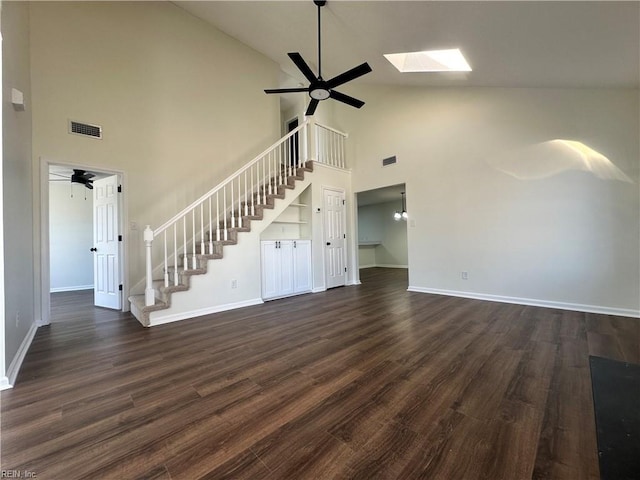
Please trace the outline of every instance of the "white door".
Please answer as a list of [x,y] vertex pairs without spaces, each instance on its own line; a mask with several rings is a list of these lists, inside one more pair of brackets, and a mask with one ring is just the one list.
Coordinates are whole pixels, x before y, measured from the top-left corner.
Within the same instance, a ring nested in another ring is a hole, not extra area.
[[118,181],[117,175],[93,181],[93,215],[94,243],[93,247],[94,257],[94,302],[96,306],[118,309],[122,309],[122,293],[120,289],[120,251],[119,228]]
[[345,237],[346,226],[345,209],[345,194],[343,190],[323,189],[324,212],[325,274],[326,288],[331,288],[346,285],[346,253],[345,246],[346,242]]
[[281,273],[280,296],[290,295],[294,293],[294,274],[293,251],[293,241],[276,241],[281,264]]
[[311,245],[311,241],[307,240],[293,240],[293,252],[294,288],[294,293],[308,292],[312,290]]
[[262,254],[261,258],[262,266],[262,295],[264,299],[276,298],[293,294],[294,292],[293,261],[293,241],[281,241],[261,241]]

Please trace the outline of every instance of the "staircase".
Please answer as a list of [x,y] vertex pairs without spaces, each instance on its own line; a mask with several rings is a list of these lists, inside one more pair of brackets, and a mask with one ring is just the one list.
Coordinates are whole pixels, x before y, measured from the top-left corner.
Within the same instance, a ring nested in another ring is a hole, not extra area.
[[[188,207],[156,229],[147,226],[144,232],[146,266],[145,294],[129,296],[132,314],[146,327],[224,310],[260,303],[260,283],[259,246],[260,234],[311,182],[310,178],[316,162],[344,170],[345,134],[316,123],[312,119],[306,121]],[[251,294],[233,302],[233,294],[225,290],[226,280],[244,271],[244,284],[250,284]],[[220,297],[229,297],[232,301],[222,301]]]

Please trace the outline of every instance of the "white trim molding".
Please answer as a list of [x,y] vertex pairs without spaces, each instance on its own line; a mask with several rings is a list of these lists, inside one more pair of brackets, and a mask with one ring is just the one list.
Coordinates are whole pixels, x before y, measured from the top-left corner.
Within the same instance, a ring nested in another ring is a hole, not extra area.
[[540,307],[600,314],[620,316],[636,318],[640,318],[640,310],[626,309],[611,307],[577,304],[536,299],[503,296],[470,292],[437,289],[420,287],[410,285],[406,290],[412,292],[425,293],[489,301]]
[[0,377],[0,391],[12,388],[12,386],[9,382],[9,381],[8,377],[4,376],[2,377]]
[[35,336],[38,326],[34,321],[31,326],[7,370],[7,376],[9,387],[2,387],[2,379],[0,379],[0,389],[5,388],[10,388],[14,385],[23,362],[29,348]]
[[150,327],[164,324],[186,319],[191,319],[197,317],[245,307],[258,305],[265,303],[261,298],[248,300],[205,308],[179,313],[172,314],[164,316],[159,315],[157,319],[151,316],[155,313],[162,313],[162,311],[156,312],[150,312],[149,317],[149,325],[143,325]]
[[94,290],[94,285],[79,285],[81,286],[60,287],[50,288],[50,293],[68,292],[71,291]]

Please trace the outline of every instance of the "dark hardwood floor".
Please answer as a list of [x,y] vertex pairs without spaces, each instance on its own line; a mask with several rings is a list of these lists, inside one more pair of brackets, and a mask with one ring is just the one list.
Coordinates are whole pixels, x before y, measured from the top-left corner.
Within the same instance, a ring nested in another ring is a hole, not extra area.
[[51,293],[50,297],[51,309],[51,322],[55,323],[79,320],[83,322],[91,321],[95,322],[112,321],[124,318],[130,316],[110,309],[94,307],[94,289],[83,290]]
[[111,321],[98,321],[89,313],[39,329],[28,353],[15,389],[1,392],[2,469],[34,472],[39,480],[104,479],[334,479],[599,479],[599,475],[588,354],[640,363],[640,322],[632,319],[406,292],[406,270],[363,269],[361,285],[275,301],[260,305],[144,330],[133,317],[111,312]]

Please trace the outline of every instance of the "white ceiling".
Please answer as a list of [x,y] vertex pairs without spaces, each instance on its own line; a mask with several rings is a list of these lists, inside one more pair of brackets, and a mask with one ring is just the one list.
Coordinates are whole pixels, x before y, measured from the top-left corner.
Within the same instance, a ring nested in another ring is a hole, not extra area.
[[[364,83],[433,86],[572,87],[640,87],[640,2],[555,1],[511,2],[487,1],[361,1],[329,0],[322,9],[323,77],[327,79],[367,60],[374,71],[355,81]],[[280,64],[283,70],[300,81],[304,80],[287,56],[287,52],[299,52],[315,71],[317,66],[316,7],[311,0],[290,1],[180,1],[176,4]],[[400,73],[383,58],[383,54],[430,49],[457,48],[462,50],[474,71],[466,74]],[[264,85],[273,88],[279,85]]]

